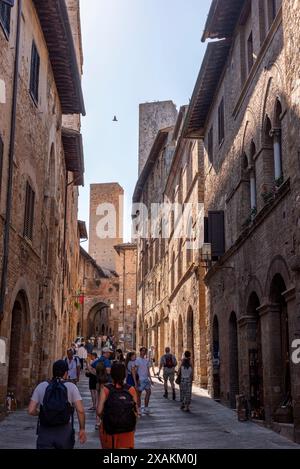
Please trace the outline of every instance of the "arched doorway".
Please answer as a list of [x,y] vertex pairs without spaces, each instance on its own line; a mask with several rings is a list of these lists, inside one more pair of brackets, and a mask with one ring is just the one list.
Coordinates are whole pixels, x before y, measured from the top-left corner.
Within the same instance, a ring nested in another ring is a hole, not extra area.
[[247,316],[253,319],[249,322],[248,341],[249,365],[249,383],[250,403],[251,413],[253,418],[257,418],[261,420],[265,419],[264,410],[264,399],[263,376],[262,338],[261,333],[261,320],[258,311],[260,304],[259,298],[255,292],[252,292],[249,298],[247,308]]
[[213,322],[213,397],[216,401],[220,399],[220,353],[219,330],[219,324],[217,316],[215,316]]
[[187,350],[191,353],[192,357],[192,363],[194,363],[194,322],[193,311],[191,307],[189,307],[187,315],[186,329],[187,337],[186,343],[187,347]]
[[13,392],[19,405],[23,406],[28,397],[29,387],[29,383],[25,381],[24,373],[24,369],[30,367],[29,361],[30,343],[30,332],[28,327],[29,323],[29,310],[27,298],[25,292],[21,292],[17,295],[12,312],[12,317],[10,339],[9,365],[8,376],[8,391]]
[[165,346],[165,323],[164,312],[163,310],[161,311],[160,324],[159,336],[160,346],[159,355],[158,359],[164,354]]
[[109,321],[109,309],[107,304],[100,302],[93,307],[90,311],[88,317],[88,326],[87,324],[88,337],[100,335],[108,335],[110,326]]
[[231,408],[236,409],[236,397],[239,393],[239,378],[238,347],[238,330],[236,314],[232,312],[230,317],[229,324],[229,365],[230,387],[230,404]]
[[176,353],[175,346],[175,327],[174,320],[172,320],[171,328],[170,343],[171,351],[174,355]]
[[[276,374],[278,378],[278,382],[281,391],[280,393],[278,405],[283,406],[289,406],[292,414],[292,392],[290,367],[290,349],[289,326],[287,307],[286,302],[282,294],[286,291],[286,286],[281,274],[276,274],[273,278],[270,289],[270,300],[272,304],[277,306],[279,314],[276,318],[278,319],[273,324],[274,355],[279,359],[274,374]],[[278,345],[280,346],[278,352]],[[290,418],[292,421],[292,416]]]
[[180,315],[178,319],[178,331],[177,350],[177,354],[178,360],[181,360],[184,350],[183,337],[183,325],[182,316]]
[[159,355],[159,319],[157,314],[155,315],[154,332],[154,344],[153,344],[155,348],[154,354],[156,367],[158,365]]

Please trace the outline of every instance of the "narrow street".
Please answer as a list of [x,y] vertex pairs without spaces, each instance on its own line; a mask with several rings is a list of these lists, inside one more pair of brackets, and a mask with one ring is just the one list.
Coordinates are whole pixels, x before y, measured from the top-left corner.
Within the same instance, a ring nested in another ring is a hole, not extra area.
[[[297,445],[271,431],[250,422],[242,423],[238,422],[235,413],[210,399],[203,390],[195,389],[191,413],[187,414],[180,411],[178,402],[166,401],[162,396],[164,387],[155,380],[151,402],[151,414],[147,416],[143,415],[138,424],[136,435],[136,449],[147,449],[241,449],[299,449]],[[35,449],[35,441],[36,419],[29,416],[22,410],[11,415],[0,423],[0,449]],[[95,427],[95,418],[92,412],[87,411],[87,421],[86,425],[88,440],[85,446],[81,446],[76,442],[76,448],[91,449],[99,449],[99,439]],[[79,387],[84,401],[85,410],[90,407],[90,396],[87,379],[83,376]]]

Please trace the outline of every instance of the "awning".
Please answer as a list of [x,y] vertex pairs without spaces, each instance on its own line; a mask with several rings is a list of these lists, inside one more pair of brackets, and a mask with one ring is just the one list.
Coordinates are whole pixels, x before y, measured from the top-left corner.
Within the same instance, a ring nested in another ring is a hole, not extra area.
[[78,227],[79,235],[81,240],[87,240],[88,238],[87,230],[86,225],[87,224],[83,221],[78,220]]
[[202,38],[203,43],[208,39],[213,39],[220,38],[218,39],[228,38],[232,37],[234,31],[238,20],[244,6],[248,0],[213,0],[209,13]]
[[73,172],[74,178],[74,185],[79,186],[84,186],[84,162],[83,149],[82,136],[80,132],[71,129],[63,128],[62,131],[62,139],[64,150],[66,167],[67,171]]
[[55,81],[60,99],[63,114],[80,114],[85,115],[85,110],[81,84],[81,80],[69,18],[65,0],[33,0],[42,28],[47,46]]
[[231,46],[231,39],[209,43],[205,54],[201,68],[194,90],[183,129],[183,138],[203,138],[205,124],[215,96],[218,85],[228,56]]

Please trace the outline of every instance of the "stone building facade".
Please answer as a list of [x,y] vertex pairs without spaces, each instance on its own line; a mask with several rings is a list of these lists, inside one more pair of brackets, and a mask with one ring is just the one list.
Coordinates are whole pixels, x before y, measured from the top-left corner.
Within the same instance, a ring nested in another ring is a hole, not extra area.
[[212,38],[221,40],[209,43],[195,88],[184,129],[185,138],[204,140],[205,209],[207,220],[206,242],[211,245],[212,255],[206,264],[205,282],[207,286],[206,305],[208,323],[209,369],[209,389],[213,397],[235,408],[236,394],[243,393],[247,397],[252,417],[299,442],[300,375],[299,366],[292,362],[292,342],[299,337],[300,326],[298,309],[299,299],[299,131],[299,73],[298,49],[299,29],[299,1],[232,1],[227,2],[213,1],[202,40]]
[[[137,302],[138,314],[137,341],[138,345],[154,346],[157,360],[163,354],[166,346],[170,346],[173,352],[180,358],[185,350],[191,350],[195,367],[195,381],[203,386],[207,386],[206,356],[207,354],[203,270],[199,265],[198,252],[194,243],[198,226],[198,204],[203,204],[203,172],[202,163],[203,145],[197,142],[183,141],[182,131],[187,109],[185,105],[174,118],[172,127],[159,129],[146,163],[137,183],[133,199],[133,221],[139,235],[137,261]],[[152,227],[145,224],[145,216],[149,221],[153,204],[163,204],[165,208],[159,211],[152,219]],[[189,213],[177,211],[176,204],[180,207],[184,205],[192,207]],[[148,213],[144,216],[138,204],[143,204]],[[153,232],[153,226],[158,228]],[[142,226],[146,227],[142,233]]]
[[79,261],[79,232],[77,222],[78,185],[83,184],[83,157],[79,115],[85,113],[81,87],[81,61],[77,61],[81,54],[76,54],[72,32],[79,37],[80,23],[73,20],[70,24],[67,6],[78,11],[80,3],[76,0],[65,2],[21,0],[15,2],[12,8],[0,1],[0,79],[4,86],[4,97],[0,105],[0,161],[1,165],[0,216],[0,270],[1,274],[0,309],[0,336],[1,348],[0,385],[0,406],[3,411],[7,390],[13,391],[20,406],[26,402],[36,382],[48,375],[53,360],[65,353],[62,346],[65,337],[72,335],[68,328],[72,324],[73,306],[73,296],[76,292],[78,278],[74,270]]

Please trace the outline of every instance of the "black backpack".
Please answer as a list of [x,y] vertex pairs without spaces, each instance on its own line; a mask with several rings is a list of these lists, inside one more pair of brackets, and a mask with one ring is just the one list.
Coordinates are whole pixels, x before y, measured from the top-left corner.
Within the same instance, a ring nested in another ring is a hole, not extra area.
[[70,421],[71,417],[73,418],[73,408],[68,399],[68,394],[67,389],[63,382],[59,379],[53,379],[49,384],[46,390],[44,395],[43,404],[40,409],[40,414],[39,419],[41,426],[52,427],[67,425]]
[[171,354],[167,354],[166,356],[165,354],[165,367],[170,369],[174,368],[175,365],[173,364],[175,363],[174,360],[173,356]]
[[103,424],[105,432],[110,435],[125,433],[131,432],[135,430],[137,420],[136,413],[136,405],[132,396],[129,392],[130,386],[126,385],[119,389],[112,385],[106,385],[106,387],[109,391],[109,395],[104,405],[103,418]]

